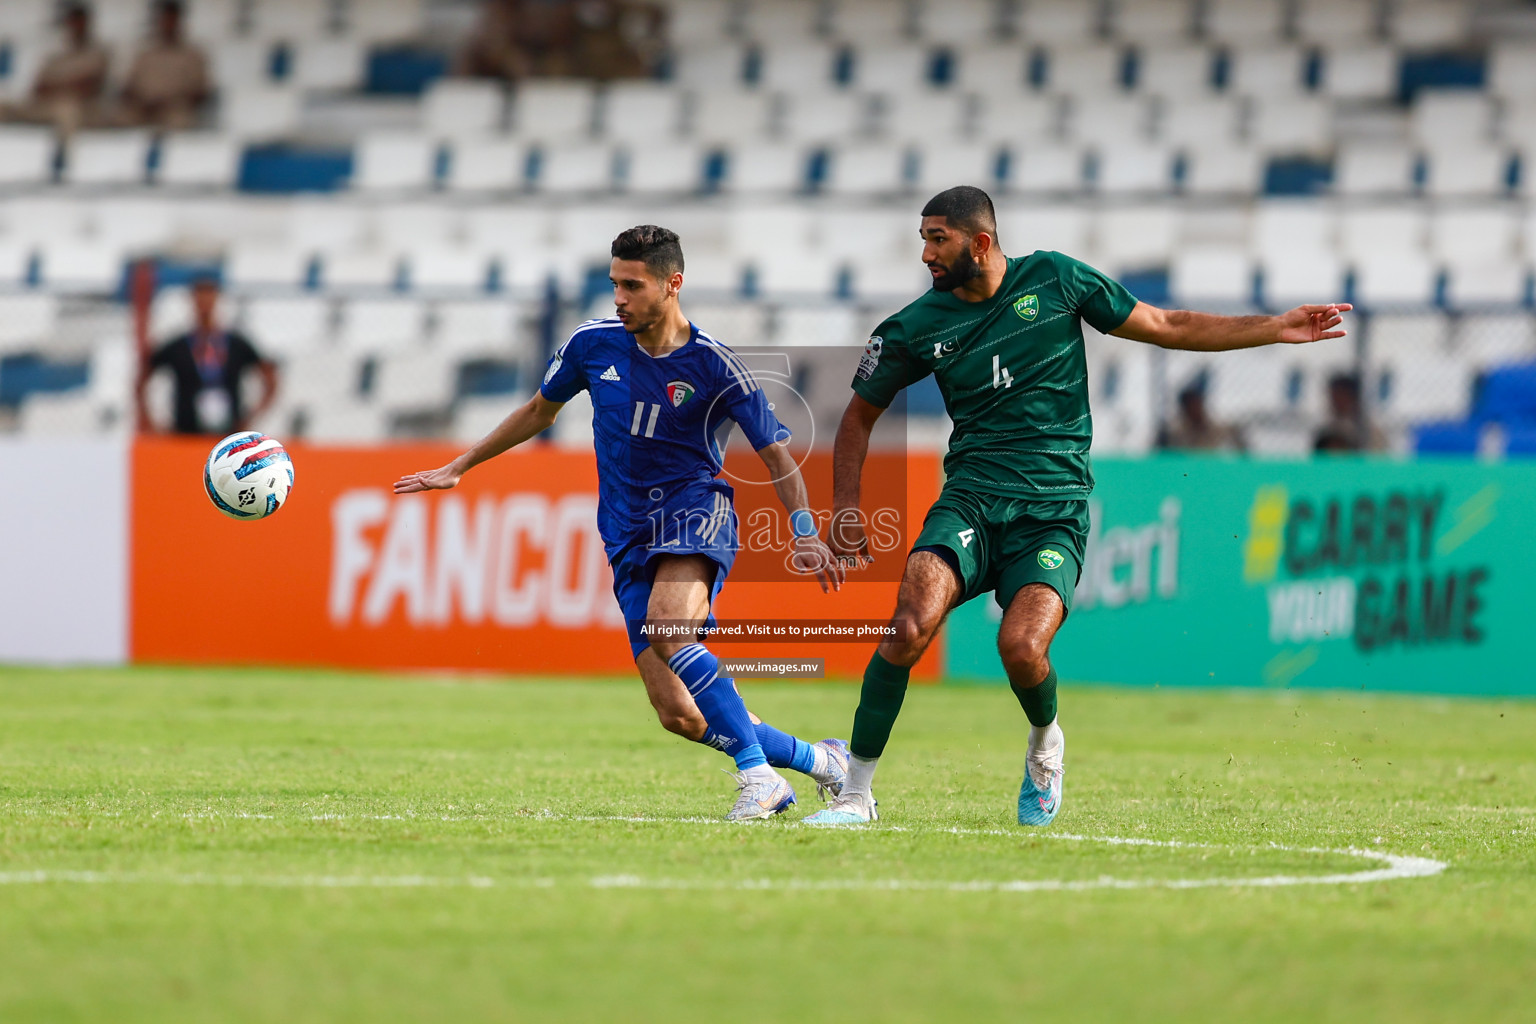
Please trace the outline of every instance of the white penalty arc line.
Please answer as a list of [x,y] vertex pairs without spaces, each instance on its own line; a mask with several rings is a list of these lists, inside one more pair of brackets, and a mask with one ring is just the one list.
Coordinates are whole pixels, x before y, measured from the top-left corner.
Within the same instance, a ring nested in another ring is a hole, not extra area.
[[[1247,848],[1275,852],[1355,857],[1382,865],[1372,870],[1314,875],[1282,875],[1169,879],[1129,879],[1106,876],[1082,880],[1048,879],[950,881],[911,879],[704,879],[652,878],[636,875],[605,875],[582,880],[563,880],[545,877],[499,878],[484,876],[440,877],[417,875],[267,875],[49,870],[0,872],[0,885],[57,884],[145,884],[247,888],[357,888],[362,889],[473,888],[548,889],[571,886],[598,889],[731,891],[832,891],[1019,892],[1155,889],[1253,888],[1374,883],[1435,876],[1448,869],[1445,861],[1350,847],[1334,849],[1267,844]],[[1034,835],[1052,840],[1178,849],[1239,850],[1246,847],[1169,840],[1041,832]],[[726,824],[715,819],[606,816],[563,816],[548,814],[522,819],[653,824]],[[954,834],[1020,837],[1021,832],[998,829],[938,828],[918,829],[879,825],[869,830],[834,829],[841,832]]]

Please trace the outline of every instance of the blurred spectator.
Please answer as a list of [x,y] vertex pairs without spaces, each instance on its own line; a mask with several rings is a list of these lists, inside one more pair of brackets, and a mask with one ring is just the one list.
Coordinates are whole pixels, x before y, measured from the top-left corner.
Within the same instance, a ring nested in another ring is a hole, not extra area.
[[1367,422],[1362,404],[1360,378],[1355,373],[1338,373],[1328,380],[1329,416],[1314,437],[1314,450],[1318,452],[1359,451],[1385,451],[1388,447],[1387,438],[1379,428]]
[[93,39],[91,9],[83,3],[70,3],[62,9],[61,20],[65,37],[64,47],[47,58],[34,81],[30,99],[3,110],[6,119],[51,124],[62,134],[67,135],[83,125],[95,123],[101,120],[101,105],[109,64],[109,54]]
[[154,35],[135,57],[123,87],[121,119],[124,123],[173,130],[192,127],[200,107],[207,99],[210,91],[207,59],[201,49],[183,40],[183,5],[177,0],[161,0],[156,4]]
[[663,18],[659,9],[649,4],[604,0],[485,0],[478,28],[459,60],[460,74],[516,80],[531,77],[575,77],[604,79],[647,76],[654,55],[658,50]]
[[[276,365],[260,356],[250,341],[243,334],[223,329],[218,322],[219,285],[212,278],[195,281],[192,293],[196,323],[193,330],[168,342],[153,352],[140,376],[136,396],[140,431],[148,432],[151,428],[145,397],[146,383],[151,374],[160,369],[170,369],[174,378],[173,430],[178,433],[222,435],[245,428],[250,420],[259,418],[272,404],[279,383]],[[246,371],[253,368],[259,372],[264,392],[249,413],[244,410],[241,386]]]
[[1242,452],[1246,450],[1246,442],[1240,430],[1234,426],[1218,423],[1210,417],[1206,403],[1207,380],[1203,373],[1178,394],[1178,413],[1172,423],[1165,424],[1158,439],[1158,446],[1165,449]]

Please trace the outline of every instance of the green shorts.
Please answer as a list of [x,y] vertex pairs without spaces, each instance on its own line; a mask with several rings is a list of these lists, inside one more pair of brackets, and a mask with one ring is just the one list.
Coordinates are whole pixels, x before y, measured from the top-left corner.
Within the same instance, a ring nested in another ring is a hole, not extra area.
[[1089,525],[1087,501],[1035,501],[982,494],[967,490],[946,488],[928,513],[913,549],[943,548],[953,555],[952,567],[958,568],[963,588],[962,603],[991,590],[999,606],[1006,609],[1016,593],[1028,583],[1045,583],[1059,594],[1067,611],[1071,609],[1073,593],[1080,576]]

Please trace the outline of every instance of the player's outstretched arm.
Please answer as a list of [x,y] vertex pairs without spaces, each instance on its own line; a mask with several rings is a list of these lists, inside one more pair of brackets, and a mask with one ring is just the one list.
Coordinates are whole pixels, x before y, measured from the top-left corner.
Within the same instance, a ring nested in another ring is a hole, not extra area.
[[407,474],[395,482],[393,489],[397,495],[433,489],[448,489],[454,487],[468,470],[534,437],[554,423],[562,404],[549,401],[538,392],[530,400],[507,417],[485,437],[447,465],[438,469]]
[[840,589],[845,575],[843,567],[819,536],[814,515],[809,509],[808,492],[798,466],[786,445],[773,443],[757,451],[768,470],[779,499],[789,514],[794,536],[791,563],[797,572],[815,575],[824,592]]
[[870,437],[876,422],[884,410],[856,394],[851,399],[839,425],[834,444],[833,463],[833,514],[829,529],[830,548],[840,558],[858,558],[862,563],[871,561],[860,508],[862,470],[867,456]]
[[1207,352],[1236,350],[1275,344],[1302,344],[1343,337],[1348,333],[1341,328],[1342,314],[1353,309],[1348,303],[1304,305],[1275,316],[1225,316],[1185,310],[1165,310],[1139,301],[1125,322],[1111,333],[1115,336],[1157,345],[1164,348]]

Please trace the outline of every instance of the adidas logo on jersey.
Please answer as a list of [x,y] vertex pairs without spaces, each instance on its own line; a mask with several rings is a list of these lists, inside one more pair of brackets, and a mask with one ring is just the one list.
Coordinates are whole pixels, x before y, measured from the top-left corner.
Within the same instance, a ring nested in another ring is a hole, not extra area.
[[621,381],[622,379],[615,366],[611,365],[601,374],[600,379],[606,381]]

